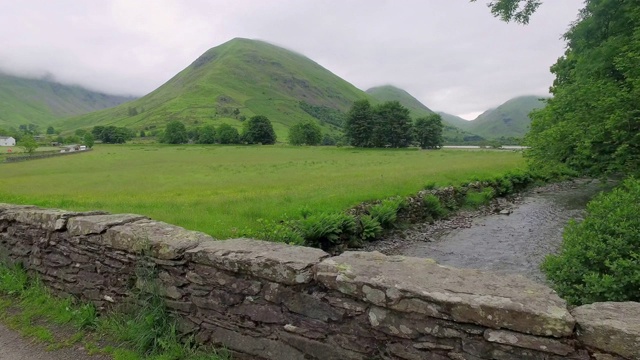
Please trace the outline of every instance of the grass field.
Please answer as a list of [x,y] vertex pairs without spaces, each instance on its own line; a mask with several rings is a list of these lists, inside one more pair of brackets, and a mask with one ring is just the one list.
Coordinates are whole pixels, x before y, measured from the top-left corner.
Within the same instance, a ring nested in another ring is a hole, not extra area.
[[0,202],[37,205],[72,210],[104,210],[116,213],[137,213],[190,229],[202,231],[218,238],[235,237],[245,229],[257,229],[260,225],[259,219],[277,221],[287,218],[299,218],[301,214],[343,210],[365,201],[415,193],[429,184],[445,185],[463,183],[473,179],[500,175],[525,165],[521,154],[507,151],[478,150],[474,151],[454,150],[425,151],[413,150],[382,150],[324,147],[246,146],[215,146],[101,145],[89,153],[16,163],[0,164]]

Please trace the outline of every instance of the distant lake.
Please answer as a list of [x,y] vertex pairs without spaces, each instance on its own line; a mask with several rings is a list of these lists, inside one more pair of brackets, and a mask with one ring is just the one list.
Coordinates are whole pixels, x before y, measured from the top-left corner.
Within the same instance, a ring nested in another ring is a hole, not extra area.
[[[460,146],[444,146],[441,148],[450,149],[480,149],[484,147],[478,146],[466,145],[462,145]],[[529,148],[526,146],[518,146],[512,145],[510,146],[503,146],[499,149],[512,150],[521,150]],[[487,146],[483,148],[491,149],[492,148]]]

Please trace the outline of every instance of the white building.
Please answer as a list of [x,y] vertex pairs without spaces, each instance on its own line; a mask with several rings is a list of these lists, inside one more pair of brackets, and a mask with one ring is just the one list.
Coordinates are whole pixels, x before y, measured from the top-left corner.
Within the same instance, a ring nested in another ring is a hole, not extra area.
[[14,138],[12,137],[0,136],[0,146],[15,146],[16,144],[16,142]]

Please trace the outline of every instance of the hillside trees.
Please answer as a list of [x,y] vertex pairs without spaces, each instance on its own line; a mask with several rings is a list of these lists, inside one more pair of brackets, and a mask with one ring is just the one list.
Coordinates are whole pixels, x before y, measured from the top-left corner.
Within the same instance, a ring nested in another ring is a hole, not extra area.
[[88,148],[92,148],[94,145],[95,141],[93,135],[90,133],[86,133],[83,138],[83,142],[86,147]]
[[214,144],[216,141],[216,130],[214,126],[212,125],[205,125],[198,130],[198,136],[197,143],[202,144]]
[[433,149],[440,148],[443,144],[443,127],[441,115],[437,114],[433,114],[426,117],[422,117],[415,120],[414,128],[415,138],[419,145],[423,149]]
[[124,127],[108,126],[95,126],[91,132],[95,139],[100,139],[103,143],[116,144],[124,143],[132,138],[133,138],[133,133],[128,129]]
[[187,143],[189,139],[187,133],[185,125],[179,121],[175,120],[168,123],[165,129],[165,131],[161,139],[161,142],[169,144],[180,144]]
[[240,142],[240,137],[239,133],[237,129],[227,124],[221,124],[218,128],[216,133],[217,141],[221,144],[236,144]]
[[345,124],[345,135],[352,145],[358,147],[392,147],[397,148],[406,147],[410,145],[412,141],[412,126],[409,110],[403,106],[397,101],[391,101],[372,107],[368,100],[359,100],[354,103],[348,114]]
[[371,141],[373,136],[373,132],[374,128],[372,123],[374,114],[372,107],[367,99],[354,102],[350,110],[349,110],[345,124],[345,134],[352,146],[359,147],[371,147],[372,145]]
[[533,168],[544,168],[558,163],[581,173],[596,175],[615,172],[635,174],[640,168],[640,69],[640,3],[627,1],[603,1],[589,0],[581,12],[579,19],[565,35],[567,50],[551,69],[556,76],[551,92],[555,95],[547,101],[547,107],[532,114],[531,130],[525,140],[532,148],[527,154]]
[[243,127],[242,140],[250,144],[274,144],[276,140],[276,134],[269,119],[265,116],[261,115],[251,117],[248,121],[243,123]]
[[32,155],[38,147],[38,143],[35,141],[34,137],[30,134],[25,134],[21,139],[18,145],[23,148],[24,152],[30,155]]
[[290,128],[289,133],[288,140],[290,144],[295,145],[310,145],[312,146],[319,145],[322,140],[322,133],[320,128],[316,122],[312,121],[304,121],[294,125]]
[[372,145],[375,147],[382,147],[389,146],[393,148],[400,148],[409,146],[412,139],[412,125],[409,110],[403,106],[397,101],[388,101],[379,105],[374,108]]

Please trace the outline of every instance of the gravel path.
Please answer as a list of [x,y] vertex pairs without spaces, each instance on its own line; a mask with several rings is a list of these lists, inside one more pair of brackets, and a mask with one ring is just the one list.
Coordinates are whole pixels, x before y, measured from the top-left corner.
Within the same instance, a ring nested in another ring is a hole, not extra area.
[[0,324],[0,360],[107,360],[112,358],[103,355],[95,356],[90,356],[80,347],[67,348],[53,351],[47,351],[46,346],[32,341],[23,337],[19,334],[11,330]]

